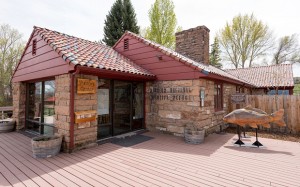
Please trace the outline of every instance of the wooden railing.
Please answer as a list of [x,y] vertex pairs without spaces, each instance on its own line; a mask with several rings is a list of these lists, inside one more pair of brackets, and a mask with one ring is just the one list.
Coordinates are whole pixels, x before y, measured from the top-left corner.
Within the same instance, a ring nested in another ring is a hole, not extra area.
[[5,111],[7,113],[8,112],[12,112],[13,111],[13,107],[11,106],[7,106],[3,107],[0,107],[1,119],[4,119],[5,117]]

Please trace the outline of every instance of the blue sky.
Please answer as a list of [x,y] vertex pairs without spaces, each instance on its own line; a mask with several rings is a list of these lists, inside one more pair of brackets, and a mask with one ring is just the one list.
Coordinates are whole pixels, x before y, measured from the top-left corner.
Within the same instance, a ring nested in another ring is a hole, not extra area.
[[[93,41],[97,41],[103,38],[103,32],[104,20],[112,5],[114,0],[27,0],[0,0],[0,24],[7,23],[22,32],[25,40],[27,40],[31,32],[34,25],[48,28]],[[173,0],[177,17],[178,23],[184,29],[195,27],[201,25],[207,26],[211,31],[210,36],[212,41],[214,35],[218,31],[229,21],[238,14],[253,13],[259,19],[266,23],[273,30],[276,37],[279,37],[296,33],[300,35],[300,0],[204,0]],[[136,12],[139,25],[143,28],[149,25],[148,11],[155,0],[131,0]],[[300,70],[295,73],[300,75]]]

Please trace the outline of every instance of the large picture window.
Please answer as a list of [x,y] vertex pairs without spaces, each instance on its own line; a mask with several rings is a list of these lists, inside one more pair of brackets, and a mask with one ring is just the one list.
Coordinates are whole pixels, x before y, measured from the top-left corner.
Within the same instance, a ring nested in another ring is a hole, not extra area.
[[54,79],[49,81],[38,82],[32,83],[27,84],[27,92],[26,115],[26,129],[33,131],[37,133],[42,134],[52,135],[54,132],[54,116],[55,112],[54,108],[55,104],[55,83]]
[[215,83],[214,86],[214,105],[215,111],[218,111],[223,110],[223,85],[220,83]]

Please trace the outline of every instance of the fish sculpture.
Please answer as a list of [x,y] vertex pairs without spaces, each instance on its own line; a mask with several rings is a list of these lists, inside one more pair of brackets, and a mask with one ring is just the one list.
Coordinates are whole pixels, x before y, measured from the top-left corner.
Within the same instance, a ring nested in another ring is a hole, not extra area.
[[266,128],[270,128],[270,123],[273,123],[281,127],[287,126],[283,120],[284,110],[285,109],[281,109],[271,114],[270,115],[265,112],[261,110],[256,108],[252,108],[251,106],[247,106],[246,108],[240,109],[235,110],[225,116],[223,119],[224,122],[231,123],[244,127],[244,126],[248,125],[253,128],[258,128],[257,124],[258,125],[261,125]]

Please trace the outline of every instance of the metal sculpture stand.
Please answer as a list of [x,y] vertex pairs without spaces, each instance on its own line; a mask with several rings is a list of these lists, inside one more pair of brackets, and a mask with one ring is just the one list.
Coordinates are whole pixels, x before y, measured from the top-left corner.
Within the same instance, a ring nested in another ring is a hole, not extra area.
[[243,134],[242,138],[252,138],[246,134],[246,127],[243,127]]
[[234,144],[241,145],[239,146],[244,145],[244,142],[242,142],[240,132],[240,127],[241,126],[237,125],[237,129],[238,139]]
[[258,130],[256,127],[256,140],[252,145],[259,147],[259,146],[263,146],[258,140],[258,134],[257,136],[258,132]]

